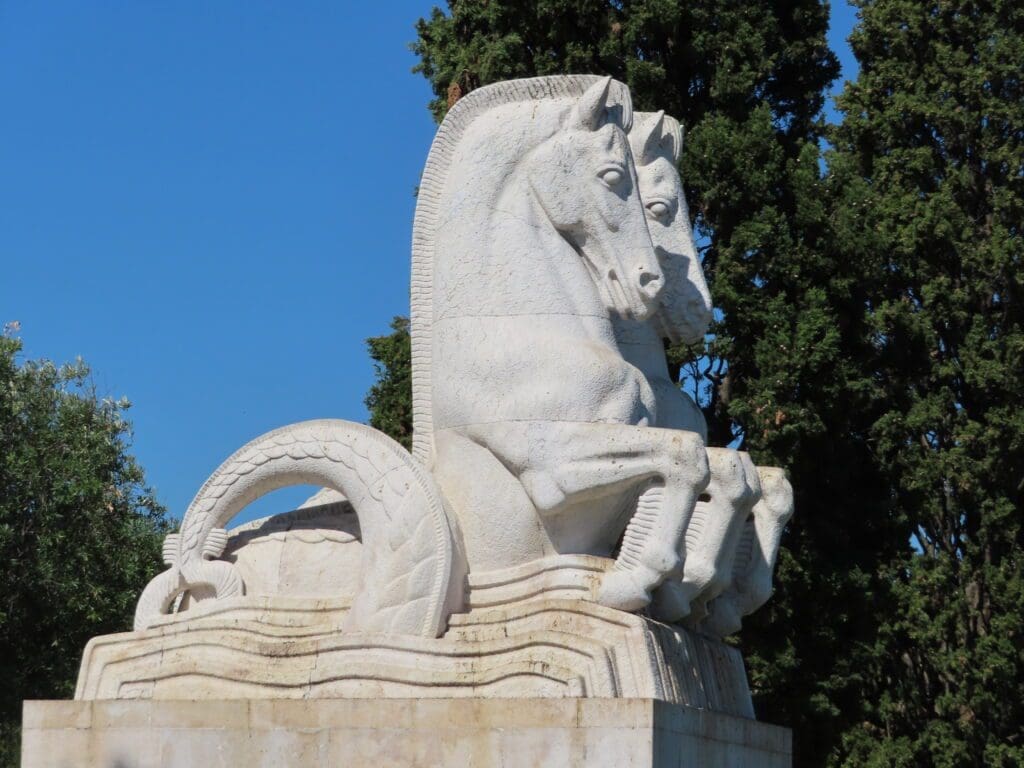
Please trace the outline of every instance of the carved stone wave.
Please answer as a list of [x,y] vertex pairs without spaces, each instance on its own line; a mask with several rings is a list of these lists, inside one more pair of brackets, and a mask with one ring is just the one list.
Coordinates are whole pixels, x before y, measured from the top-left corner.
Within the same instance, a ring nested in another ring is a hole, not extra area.
[[[437,639],[341,631],[350,605],[339,599],[241,596],[201,602],[185,613],[165,616],[143,631],[95,638],[86,648],[75,698],[80,699],[126,698],[193,699],[258,698],[550,697],[651,698],[749,718],[753,716],[742,659],[738,651],[715,639],[595,604],[573,585],[591,585],[610,562],[597,558],[573,558],[571,562],[536,564],[520,573],[481,574],[479,594],[471,586],[471,610],[451,617],[446,635]],[[496,590],[507,589],[503,602]]]

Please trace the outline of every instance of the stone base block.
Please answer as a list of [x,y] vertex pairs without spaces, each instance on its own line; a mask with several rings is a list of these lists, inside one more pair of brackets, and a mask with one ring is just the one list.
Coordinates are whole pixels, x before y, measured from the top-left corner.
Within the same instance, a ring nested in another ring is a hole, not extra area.
[[22,768],[182,768],[318,766],[386,768],[404,766],[476,768],[532,766],[578,766],[582,768],[788,768],[791,764],[791,732],[778,726],[649,699],[492,699],[204,700],[200,701],[154,700],[28,701],[24,709]]

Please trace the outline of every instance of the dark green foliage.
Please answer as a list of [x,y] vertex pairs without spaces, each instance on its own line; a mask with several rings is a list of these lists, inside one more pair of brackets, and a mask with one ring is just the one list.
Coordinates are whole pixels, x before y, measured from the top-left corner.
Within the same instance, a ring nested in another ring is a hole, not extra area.
[[4,682],[0,705],[0,765],[18,765],[17,738],[22,699],[71,697],[83,648],[91,636],[129,630],[135,603],[146,582],[159,570],[161,541],[167,528],[162,509],[145,486],[143,473],[129,453],[130,426],[122,414],[129,404],[99,398],[90,382],[88,368],[81,362],[59,367],[47,362],[19,362],[20,341],[0,335],[0,562],[0,677]]
[[370,425],[395,439],[407,449],[411,449],[412,429],[411,357],[409,320],[402,317],[394,317],[391,323],[392,334],[368,339],[367,343],[375,368],[377,380],[368,393],[365,403],[370,412]]
[[845,735],[850,765],[1018,766],[1024,763],[1024,389],[1024,242],[1020,236],[1024,213],[1024,5],[1012,2],[874,0],[860,3],[861,22],[851,40],[862,71],[839,99],[845,118],[832,137],[834,180],[848,227],[837,242],[844,256],[869,250],[876,258],[871,304],[872,334],[878,350],[876,377],[885,394],[886,408],[871,429],[876,458],[892,489],[894,514],[916,548],[888,567],[896,608],[879,639],[885,650],[868,676],[870,709],[863,726]]

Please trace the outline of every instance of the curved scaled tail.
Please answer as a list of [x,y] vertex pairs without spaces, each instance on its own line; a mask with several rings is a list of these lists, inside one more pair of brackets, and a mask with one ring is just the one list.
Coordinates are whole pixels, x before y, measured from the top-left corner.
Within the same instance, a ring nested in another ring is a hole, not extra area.
[[170,568],[149,583],[136,608],[135,629],[143,629],[169,610],[178,594],[202,586],[219,598],[242,593],[244,587],[233,564],[210,559],[222,553],[226,537],[221,530],[245,505],[274,490],[296,484],[314,484],[332,488],[346,495],[358,514],[364,545],[363,584],[347,618],[350,630],[436,637],[443,632],[459,581],[453,577],[453,536],[440,493],[426,470],[401,446],[383,434],[364,425],[338,420],[317,420],[290,425],[258,437],[232,455],[206,481],[187,510],[179,534],[164,547]]

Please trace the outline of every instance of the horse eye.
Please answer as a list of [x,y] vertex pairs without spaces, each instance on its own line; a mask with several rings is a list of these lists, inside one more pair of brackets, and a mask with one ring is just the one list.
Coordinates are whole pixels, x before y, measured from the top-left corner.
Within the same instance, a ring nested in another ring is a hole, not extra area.
[[648,211],[655,217],[659,219],[663,218],[669,214],[671,208],[663,201],[657,200],[650,203],[647,207]]
[[602,170],[599,174],[600,178],[607,186],[612,187],[616,186],[623,181],[624,175],[620,169],[614,168],[609,168]]

